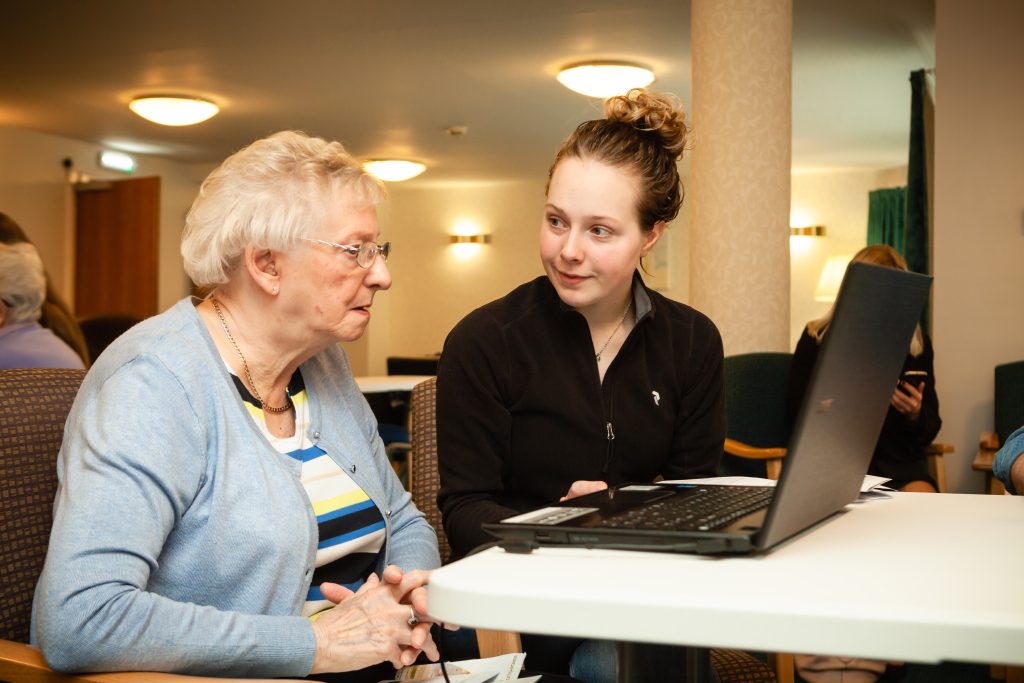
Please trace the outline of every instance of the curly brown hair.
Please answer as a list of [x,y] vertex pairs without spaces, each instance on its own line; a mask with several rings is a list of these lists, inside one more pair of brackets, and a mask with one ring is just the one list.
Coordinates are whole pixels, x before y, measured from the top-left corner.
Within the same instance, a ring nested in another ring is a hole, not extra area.
[[679,100],[674,95],[653,93],[637,88],[624,95],[610,98],[604,104],[605,118],[581,123],[562,144],[549,171],[548,182],[559,163],[566,158],[586,158],[635,171],[640,181],[640,190],[637,202],[637,210],[642,229],[649,232],[658,221],[668,222],[677,217],[685,192],[676,166],[687,147],[690,131],[685,120],[685,113]]

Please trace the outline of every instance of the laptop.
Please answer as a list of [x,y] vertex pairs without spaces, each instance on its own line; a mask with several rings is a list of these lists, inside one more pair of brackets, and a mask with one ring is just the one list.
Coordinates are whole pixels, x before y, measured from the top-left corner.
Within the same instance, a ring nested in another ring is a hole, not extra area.
[[849,264],[836,302],[833,319],[823,341],[794,429],[777,487],[668,483],[626,484],[483,525],[508,552],[529,552],[540,546],[555,546],[710,554],[762,552],[837,513],[858,496],[915,329],[927,300],[932,277],[859,262]]

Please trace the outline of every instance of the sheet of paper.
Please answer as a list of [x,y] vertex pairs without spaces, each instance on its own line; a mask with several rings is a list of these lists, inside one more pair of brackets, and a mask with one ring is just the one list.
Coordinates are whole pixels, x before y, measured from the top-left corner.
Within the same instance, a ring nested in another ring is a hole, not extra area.
[[[496,683],[517,680],[525,660],[525,653],[513,653],[484,659],[464,660],[453,662],[446,662],[446,667],[451,683]],[[395,680],[380,683],[443,683],[444,679],[439,664],[424,664],[404,667],[397,672]]]
[[[427,680],[439,676],[443,678],[440,663],[430,663],[428,664],[415,664],[404,667],[397,672],[395,680],[406,682]],[[446,662],[446,669],[449,676],[465,674],[470,673],[470,671],[459,666],[452,662]]]
[[[452,683],[491,683],[498,680],[497,674],[491,673],[479,673],[453,674],[449,673],[449,681]],[[405,679],[395,679],[388,681],[382,681],[379,683],[405,683],[403,681],[414,680],[418,683],[445,683],[444,675],[440,675],[427,678]]]
[[[672,484],[701,484],[760,486],[775,486],[777,481],[763,478],[740,476],[723,476],[698,479],[667,480],[661,483]],[[862,492],[871,490],[891,480],[887,478],[871,475],[865,475],[860,490]]]

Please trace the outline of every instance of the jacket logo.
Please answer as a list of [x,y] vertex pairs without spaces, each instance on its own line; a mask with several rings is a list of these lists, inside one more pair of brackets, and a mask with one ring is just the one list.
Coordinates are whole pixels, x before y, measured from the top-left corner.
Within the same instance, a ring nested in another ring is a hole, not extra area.
[[660,406],[660,393],[657,391],[652,391],[651,393],[656,406]]

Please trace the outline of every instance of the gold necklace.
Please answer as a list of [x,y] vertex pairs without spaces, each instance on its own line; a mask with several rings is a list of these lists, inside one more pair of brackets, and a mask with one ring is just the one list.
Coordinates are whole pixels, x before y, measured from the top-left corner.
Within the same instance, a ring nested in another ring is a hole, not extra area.
[[596,352],[595,357],[597,362],[600,362],[602,354],[608,346],[614,336],[622,326],[632,306],[632,298],[628,304],[621,319],[601,348],[601,349]]
[[247,362],[230,332],[227,326],[225,318],[221,310],[219,303],[216,298],[210,298],[211,302],[220,320],[223,329],[227,337],[234,348],[240,359],[247,379],[253,395],[260,404],[262,409],[267,412],[275,414],[283,413],[289,410],[292,406],[290,394],[286,394],[286,405],[279,407],[273,407],[264,402],[258,391],[254,382]]

